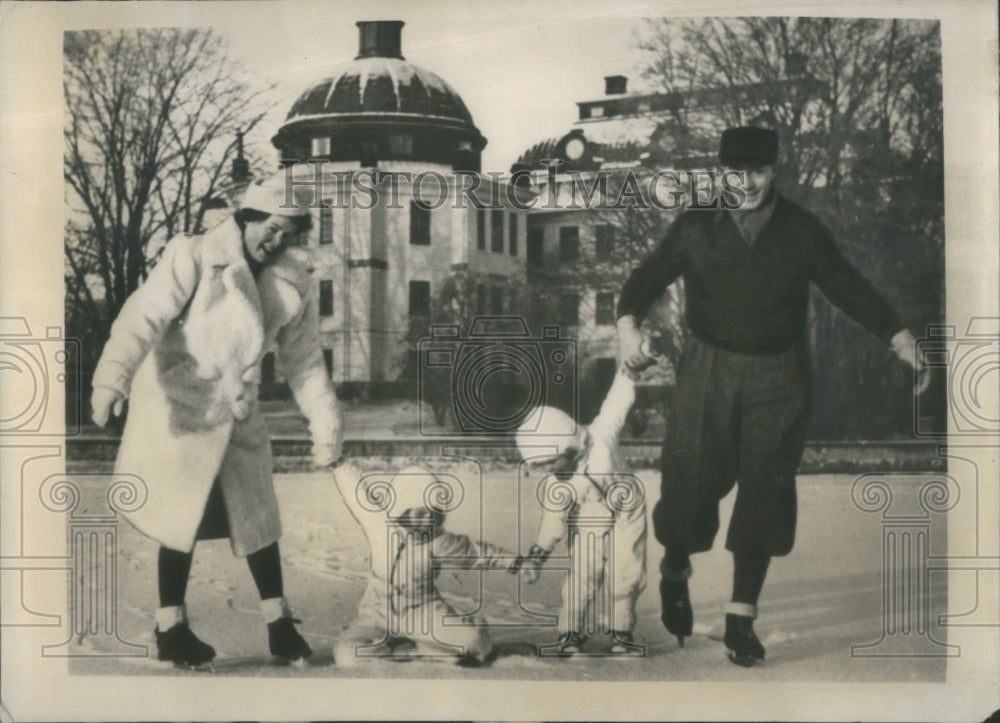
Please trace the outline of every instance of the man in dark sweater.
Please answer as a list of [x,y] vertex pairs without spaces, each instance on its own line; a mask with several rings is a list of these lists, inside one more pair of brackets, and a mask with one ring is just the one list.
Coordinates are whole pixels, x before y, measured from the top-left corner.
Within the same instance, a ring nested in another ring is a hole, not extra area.
[[[661,460],[661,498],[653,512],[655,535],[667,551],[661,566],[662,621],[681,644],[692,633],[693,618],[687,581],[692,571],[689,554],[709,550],[719,527],[718,502],[739,482],[725,547],[734,554],[733,596],[727,608],[725,640],[732,662],[749,666],[764,658],[765,651],[752,628],[770,557],[787,555],[793,547],[796,517],[795,473],[802,456],[811,395],[805,336],[810,282],[814,282],[831,301],[868,330],[888,342],[901,360],[917,369],[916,341],[887,301],[839,252],[829,231],[814,215],[780,195],[772,185],[778,150],[777,134],[770,130],[746,127],[729,129],[722,134],[720,160],[724,169],[741,171],[744,200],[739,209],[687,210],[670,226],[658,247],[632,272],[623,289],[618,308],[619,353],[625,366],[635,368],[645,363],[638,326],[650,307],[673,281],[683,277],[687,319],[692,335],[679,363],[672,414]],[[921,369],[917,392],[927,386],[927,376]]]

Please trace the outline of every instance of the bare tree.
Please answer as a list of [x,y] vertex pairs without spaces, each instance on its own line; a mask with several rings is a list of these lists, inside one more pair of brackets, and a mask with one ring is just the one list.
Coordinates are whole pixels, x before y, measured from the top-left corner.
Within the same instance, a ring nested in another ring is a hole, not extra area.
[[161,29],[67,32],[64,38],[64,93],[66,109],[64,172],[71,212],[66,232],[67,325],[76,336],[92,340],[84,354],[84,368],[89,368],[122,304],[143,278],[153,245],[177,233],[199,231],[206,208],[204,202],[226,184],[228,164],[235,152],[238,131],[255,127],[266,111],[259,91],[240,79],[241,69],[228,55],[225,39],[210,29]]
[[[781,140],[780,183],[783,192],[814,210],[832,228],[844,253],[886,292],[910,326],[918,330],[943,318],[943,152],[939,24],[925,21],[813,18],[754,18],[651,20],[641,39],[648,56],[644,77],[652,86],[676,97],[673,112],[662,119],[651,148],[657,163],[680,168],[710,164],[722,127],[754,123],[775,128]],[[903,429],[912,411],[903,371],[886,363],[885,349],[816,295],[811,316],[814,374],[827,380],[817,390],[813,433],[822,436],[882,435]],[[874,397],[886,400],[878,414],[860,412]]]

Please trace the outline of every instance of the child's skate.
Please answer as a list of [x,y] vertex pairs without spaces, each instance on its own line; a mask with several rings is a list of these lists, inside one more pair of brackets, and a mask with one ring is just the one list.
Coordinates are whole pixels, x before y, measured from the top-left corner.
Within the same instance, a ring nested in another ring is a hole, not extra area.
[[587,640],[586,636],[576,632],[568,632],[562,634],[556,643],[545,647],[546,654],[569,657],[581,652],[582,647]]
[[645,646],[634,642],[633,634],[629,631],[612,631],[610,635],[612,642],[608,652],[613,656],[623,658],[640,657],[645,657]]

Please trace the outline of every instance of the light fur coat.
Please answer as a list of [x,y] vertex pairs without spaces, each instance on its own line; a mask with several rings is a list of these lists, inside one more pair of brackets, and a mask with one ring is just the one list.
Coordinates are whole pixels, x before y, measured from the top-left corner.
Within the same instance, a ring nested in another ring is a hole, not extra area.
[[273,483],[269,434],[257,402],[262,355],[276,347],[278,363],[302,412],[309,420],[315,463],[326,466],[338,456],[342,433],[339,404],[327,374],[318,337],[317,307],[306,253],[292,248],[254,277],[243,255],[241,231],[232,218],[200,236],[181,235],[171,240],[147,280],[128,299],[114,325],[94,375],[93,385],[119,391],[131,400],[115,471],[139,475],[149,491],[145,504],[125,516],[137,529],[168,548],[191,551],[214,479],[219,478],[226,505],[234,554],[247,555],[276,541],[282,532]]

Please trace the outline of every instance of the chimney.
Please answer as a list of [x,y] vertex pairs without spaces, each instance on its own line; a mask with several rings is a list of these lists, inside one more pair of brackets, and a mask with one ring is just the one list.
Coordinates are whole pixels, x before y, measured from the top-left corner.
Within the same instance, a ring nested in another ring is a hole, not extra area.
[[249,162],[244,158],[243,137],[243,131],[237,131],[237,154],[232,163],[232,180],[236,183],[240,183],[248,181],[250,176],[249,169]]
[[628,79],[626,76],[618,75],[613,75],[604,77],[605,83],[605,91],[606,95],[618,95],[625,94],[627,90],[627,83]]
[[401,52],[401,31],[404,21],[357,21],[357,25],[360,31],[359,52],[355,59],[360,59],[370,57],[383,57],[403,59]]

